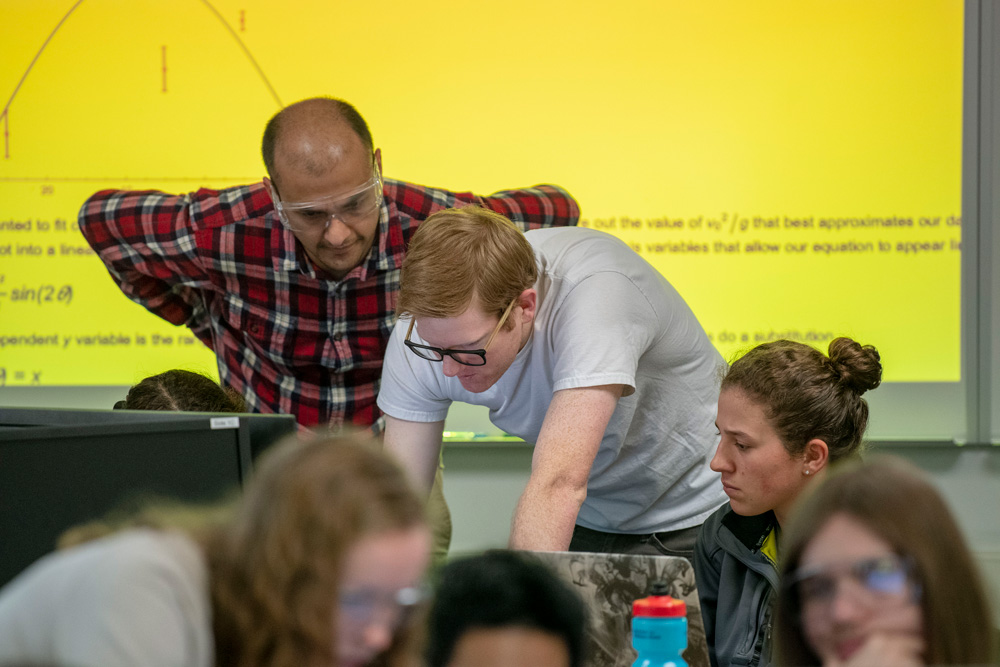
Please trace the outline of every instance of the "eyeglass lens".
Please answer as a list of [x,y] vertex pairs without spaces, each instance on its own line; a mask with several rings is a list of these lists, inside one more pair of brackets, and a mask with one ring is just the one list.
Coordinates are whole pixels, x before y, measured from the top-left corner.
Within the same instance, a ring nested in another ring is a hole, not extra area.
[[345,592],[340,595],[339,601],[342,611],[356,621],[361,622],[371,622],[377,617],[383,621],[392,624],[399,623],[410,609],[421,602],[427,596],[422,589],[415,587],[408,587],[390,593],[368,590]]
[[309,208],[301,209],[284,207],[291,228],[301,230],[309,230],[328,226],[334,217],[348,224],[353,224],[364,221],[379,205],[380,183],[377,181],[364,190],[349,197],[344,202],[337,202],[324,206],[318,203],[316,208]]
[[858,584],[868,594],[883,596],[904,595],[910,589],[910,579],[907,566],[902,560],[896,557],[884,557],[859,561],[844,568],[836,568],[804,576],[798,583],[799,596],[803,605],[818,604],[827,604],[835,598],[838,592],[839,582],[846,576]]
[[477,352],[465,352],[450,350],[446,351],[424,346],[415,345],[410,345],[410,349],[419,356],[425,359],[438,362],[443,361],[444,353],[453,358],[457,363],[472,366],[479,366],[485,364],[485,359]]

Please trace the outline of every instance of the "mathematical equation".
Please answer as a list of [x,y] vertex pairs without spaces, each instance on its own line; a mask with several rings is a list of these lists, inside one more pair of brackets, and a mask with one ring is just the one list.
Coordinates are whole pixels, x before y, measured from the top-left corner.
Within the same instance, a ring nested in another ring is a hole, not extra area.
[[4,301],[15,303],[33,303],[39,306],[43,306],[55,304],[70,305],[73,299],[74,293],[73,286],[68,284],[61,285],[47,284],[40,284],[36,286],[25,285],[4,289],[3,280],[0,278],[0,304]]
[[41,385],[41,375],[42,371],[30,371],[17,370],[9,371],[4,367],[0,367],[0,387],[7,386],[9,380],[15,384],[20,384]]

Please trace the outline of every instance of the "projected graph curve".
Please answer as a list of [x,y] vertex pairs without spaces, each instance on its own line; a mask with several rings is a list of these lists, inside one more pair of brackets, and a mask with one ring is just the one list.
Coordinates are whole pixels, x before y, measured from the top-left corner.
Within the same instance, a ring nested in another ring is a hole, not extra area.
[[[9,117],[12,104],[24,82],[53,38],[76,9],[85,1],[77,0],[56,25],[47,37],[20,78],[11,95],[0,114],[3,121],[4,147],[4,159],[10,159],[10,144]],[[230,35],[236,42],[280,109],[283,105],[279,96],[251,52],[236,31],[215,7],[207,0],[201,0],[202,4],[220,21]]]

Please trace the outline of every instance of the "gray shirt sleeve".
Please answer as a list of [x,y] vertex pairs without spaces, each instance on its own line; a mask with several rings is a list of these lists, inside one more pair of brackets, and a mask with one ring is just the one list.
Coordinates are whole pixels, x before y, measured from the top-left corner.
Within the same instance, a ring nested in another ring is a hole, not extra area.
[[136,529],[43,558],[0,592],[0,661],[103,667],[184,667],[210,667],[214,658],[206,567],[199,548],[183,535]]

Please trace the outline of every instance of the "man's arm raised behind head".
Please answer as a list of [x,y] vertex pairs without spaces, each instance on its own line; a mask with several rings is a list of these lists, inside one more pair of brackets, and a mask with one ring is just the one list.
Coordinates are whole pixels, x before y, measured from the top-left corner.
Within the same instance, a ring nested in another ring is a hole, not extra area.
[[193,282],[205,279],[204,270],[198,263],[193,230],[189,228],[188,198],[155,192],[101,191],[90,197],[81,208],[78,221],[81,232],[102,261],[125,295],[174,325],[186,324],[192,314],[195,305],[184,297],[194,295],[181,285],[186,280]]
[[523,231],[541,228],[575,226],[580,222],[580,208],[575,199],[563,188],[553,185],[537,185],[533,187],[499,191],[487,196],[478,195],[468,192],[456,193],[419,186],[389,179],[386,183],[387,197],[394,202],[399,212],[421,222],[433,213],[444,208],[460,208],[470,205],[476,205],[501,213]]
[[579,223],[580,211],[578,203],[566,190],[554,185],[537,185],[531,188],[498,192],[486,197],[478,197],[476,203],[504,215],[523,231],[542,228],[569,226],[575,226]]
[[558,390],[554,393],[535,446],[530,478],[515,510],[510,541],[510,548],[555,551],[568,550],[579,510],[586,497],[588,477],[608,424],[622,393],[622,384]]

